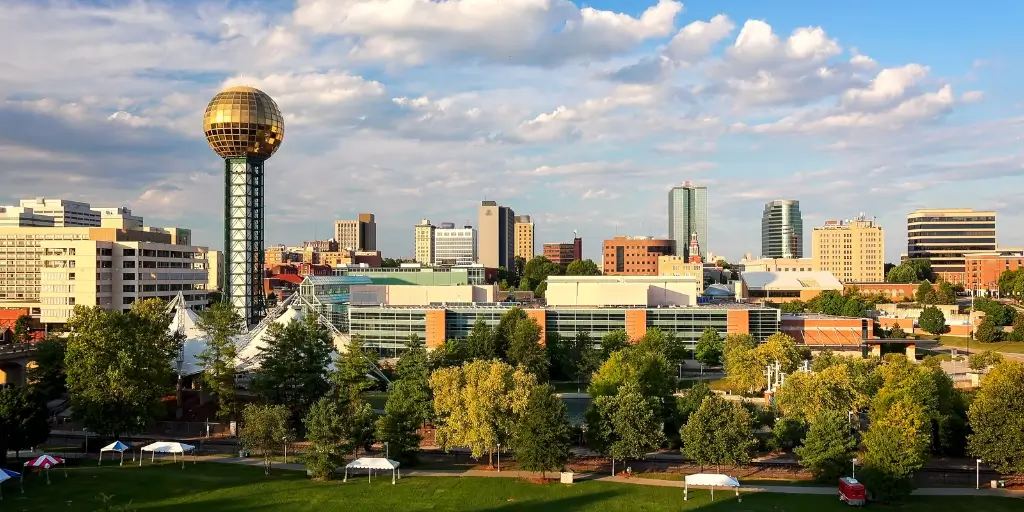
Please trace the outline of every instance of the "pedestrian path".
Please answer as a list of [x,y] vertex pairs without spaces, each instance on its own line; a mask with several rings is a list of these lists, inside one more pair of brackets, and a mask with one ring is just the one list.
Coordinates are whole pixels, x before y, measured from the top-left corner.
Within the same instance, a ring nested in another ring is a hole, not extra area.
[[[479,477],[502,478],[541,478],[541,473],[521,471],[494,471],[466,469],[432,470],[409,469],[403,471],[402,476],[425,477]],[[1024,491],[1003,489],[935,488],[921,488],[913,491],[914,496],[976,496],[1024,498]],[[634,477],[624,477],[583,473],[576,476],[577,481],[591,480],[636,485],[684,488],[684,482],[677,480],[664,480]],[[826,495],[837,495],[837,489],[833,487],[752,485],[739,487],[741,492],[761,492],[787,494]],[[263,459],[216,456],[200,456],[198,460],[203,461],[244,465],[258,467],[263,467]],[[305,471],[304,465],[293,463],[276,463],[272,466],[277,469],[300,471]]]

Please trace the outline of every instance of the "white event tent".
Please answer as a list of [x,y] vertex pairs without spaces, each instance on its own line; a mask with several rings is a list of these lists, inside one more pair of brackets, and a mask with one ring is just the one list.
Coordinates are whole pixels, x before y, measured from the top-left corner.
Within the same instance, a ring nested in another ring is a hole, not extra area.
[[[156,453],[171,453],[176,463],[178,453],[182,455],[182,468],[184,468],[185,462],[184,454],[192,451],[194,464],[196,459],[195,446],[177,442],[155,442],[141,448],[142,452],[152,452],[151,462],[154,462]],[[143,459],[140,455],[139,461],[139,465],[142,466]]]
[[[101,448],[97,466],[100,465],[102,461],[103,452],[115,452],[120,453],[120,465],[123,466],[124,456],[124,452],[133,449],[133,446],[117,440],[113,443],[105,447]],[[134,450],[133,452],[133,462],[134,460]]]
[[737,498],[741,501],[738,490],[740,485],[738,480],[727,475],[721,474],[707,474],[700,473],[685,476],[684,489],[684,501],[688,500],[688,489],[691,485],[695,486],[710,487],[712,502],[714,499],[714,491],[715,487],[731,487],[735,489]]
[[392,484],[395,485],[396,476],[400,480],[400,463],[391,459],[374,457],[359,458],[349,463],[345,467],[345,472],[343,481],[347,482],[348,469],[364,469],[368,470],[368,482],[371,478],[374,470],[384,471],[391,470],[393,475]]

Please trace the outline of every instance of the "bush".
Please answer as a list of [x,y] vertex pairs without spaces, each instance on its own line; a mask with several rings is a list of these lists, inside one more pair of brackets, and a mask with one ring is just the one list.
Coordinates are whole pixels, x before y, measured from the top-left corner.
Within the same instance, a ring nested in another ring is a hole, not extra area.
[[995,342],[1001,340],[1002,331],[991,317],[986,316],[973,333],[974,339],[981,342]]
[[944,315],[939,309],[933,306],[924,308],[918,320],[918,323],[921,328],[926,331],[933,334],[940,334],[945,331],[946,328]]

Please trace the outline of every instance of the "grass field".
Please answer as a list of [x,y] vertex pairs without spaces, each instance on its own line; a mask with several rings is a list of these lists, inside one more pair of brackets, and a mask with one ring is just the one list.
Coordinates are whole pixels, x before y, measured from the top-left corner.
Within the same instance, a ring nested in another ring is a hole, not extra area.
[[[970,349],[974,351],[993,350],[1001,352],[1016,353],[1024,353],[1024,342],[1003,341],[1003,342],[984,343],[972,340],[970,344]],[[944,347],[963,349],[968,347],[968,338],[964,337],[948,336],[938,336],[938,345]]]
[[[5,496],[0,506],[5,512],[97,511],[102,509],[98,497],[101,493],[113,496],[112,505],[132,504],[129,510],[171,512],[272,512],[339,510],[352,511],[500,511],[504,512],[565,511],[662,511],[697,510],[711,512],[810,512],[849,511],[848,507],[832,496],[765,494],[747,494],[739,504],[726,492],[719,492],[712,504],[707,491],[692,492],[690,501],[683,502],[681,489],[600,482],[582,482],[569,486],[558,484],[541,485],[506,478],[463,478],[409,477],[392,486],[389,478],[381,477],[368,484],[364,475],[345,482],[314,483],[300,473],[279,471],[267,477],[259,468],[212,463],[172,465],[72,468],[67,479],[59,472],[51,473],[52,485],[47,486],[41,477],[32,475],[26,484],[26,494],[18,494],[17,484],[9,482],[3,486]],[[909,512],[941,510],[945,512],[1008,512],[1021,510],[1021,500],[993,498],[915,498],[902,505],[884,508]]]

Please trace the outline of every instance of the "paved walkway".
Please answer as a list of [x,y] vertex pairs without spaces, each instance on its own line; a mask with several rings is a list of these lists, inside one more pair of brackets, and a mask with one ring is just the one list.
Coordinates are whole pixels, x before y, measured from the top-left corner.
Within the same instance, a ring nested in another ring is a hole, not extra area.
[[[427,477],[470,477],[519,478],[540,477],[540,473],[520,471],[493,471],[454,469],[450,470],[424,470],[410,469],[402,472],[402,476]],[[913,495],[922,496],[978,496],[1024,498],[1024,491],[1000,489],[938,488],[923,488],[914,490]],[[684,482],[676,480],[661,480],[635,477],[629,478],[608,475],[586,474],[579,474],[576,479],[581,481],[590,480],[638,485],[684,488]],[[762,492],[788,494],[833,495],[837,494],[837,489],[832,487],[800,486],[775,486],[754,485],[740,487],[740,492]],[[263,463],[262,459],[215,456],[201,456],[197,459],[203,461],[262,467]],[[274,463],[273,469],[285,470],[304,471],[304,465],[292,463]],[[703,487],[691,486],[698,489]]]

